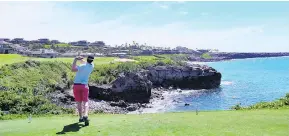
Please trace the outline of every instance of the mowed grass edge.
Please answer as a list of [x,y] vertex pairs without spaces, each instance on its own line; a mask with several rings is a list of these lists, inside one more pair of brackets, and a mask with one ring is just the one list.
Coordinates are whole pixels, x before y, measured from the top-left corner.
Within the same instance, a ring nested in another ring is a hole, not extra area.
[[31,123],[26,119],[0,121],[0,136],[53,136],[59,134],[73,136],[121,136],[189,136],[193,135],[216,136],[238,136],[236,135],[245,136],[285,136],[289,134],[289,109],[280,109],[278,110],[255,110],[233,111],[219,111],[201,112],[197,115],[193,112],[167,113],[122,115],[124,114],[98,114],[90,116],[91,124],[87,128],[77,124],[78,117],[71,115],[33,118]]
[[[19,62],[23,62],[28,60],[45,61],[60,61],[70,63],[72,63],[74,58],[42,58],[28,57],[22,56],[18,54],[0,54],[0,67],[6,64],[11,64]],[[94,64],[97,65],[108,64],[112,62],[117,58],[114,57],[95,57]]]

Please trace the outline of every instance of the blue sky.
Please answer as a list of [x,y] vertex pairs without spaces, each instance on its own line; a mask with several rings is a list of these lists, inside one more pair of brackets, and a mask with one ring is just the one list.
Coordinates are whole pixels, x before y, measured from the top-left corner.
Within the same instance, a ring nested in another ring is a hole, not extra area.
[[289,51],[289,2],[122,2],[117,2],[0,2],[0,14],[1,18],[0,25],[0,37],[6,37],[11,38],[18,37],[22,37],[28,40],[42,38],[58,39],[66,42],[84,39],[90,41],[102,40],[108,44],[113,45],[127,43],[134,41],[151,45],[166,47],[185,46],[191,48],[211,48],[218,49],[222,51],[230,51],[239,52],[243,51],[250,52],[272,52]]

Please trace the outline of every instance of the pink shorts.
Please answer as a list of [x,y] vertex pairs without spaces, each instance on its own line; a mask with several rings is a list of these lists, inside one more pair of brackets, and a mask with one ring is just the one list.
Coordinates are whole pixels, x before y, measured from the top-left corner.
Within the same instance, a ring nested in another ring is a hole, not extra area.
[[89,91],[89,87],[87,85],[79,84],[74,84],[73,87],[73,91],[75,99],[75,101],[80,102],[82,101],[87,102],[88,100]]

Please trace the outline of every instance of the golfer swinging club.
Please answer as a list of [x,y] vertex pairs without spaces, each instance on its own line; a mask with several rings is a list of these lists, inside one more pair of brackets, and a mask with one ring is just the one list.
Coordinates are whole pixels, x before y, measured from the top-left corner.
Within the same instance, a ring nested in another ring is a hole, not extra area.
[[[88,84],[89,77],[91,73],[93,70],[94,66],[92,62],[93,62],[94,58],[93,56],[88,56],[87,58],[87,62],[83,61],[83,57],[76,57],[73,62],[72,67],[72,71],[77,73],[76,74],[75,79],[74,78],[73,92],[75,99],[75,100],[77,103],[77,107],[79,115],[79,122],[85,122],[85,126],[87,126],[89,125],[88,114],[89,107],[88,102],[89,89]],[[79,60],[83,63],[77,66],[76,64],[77,60]]]

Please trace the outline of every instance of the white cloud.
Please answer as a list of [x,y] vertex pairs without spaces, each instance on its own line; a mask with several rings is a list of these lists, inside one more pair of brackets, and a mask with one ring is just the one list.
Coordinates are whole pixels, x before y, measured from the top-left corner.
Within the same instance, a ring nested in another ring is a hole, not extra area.
[[78,40],[86,40],[91,41],[102,40],[108,44],[112,45],[135,41],[150,44],[156,46],[167,46],[174,47],[180,45],[192,48],[216,48],[222,51],[279,51],[289,50],[287,46],[289,45],[288,35],[271,37],[266,36],[266,27],[262,25],[219,29],[203,30],[190,28],[194,25],[194,22],[176,22],[168,23],[158,27],[152,26],[139,26],[139,24],[129,24],[123,23],[130,18],[129,17],[123,16],[113,20],[103,20],[102,22],[94,23],[88,23],[87,19],[92,17],[89,13],[84,13],[73,11],[59,7],[55,7],[55,4],[51,3],[21,4],[14,5],[0,3],[0,16],[2,17],[0,23],[0,37],[3,38],[7,37],[9,38],[22,37],[29,40],[43,38],[57,39],[66,42]]
[[204,16],[208,16],[210,14],[206,12],[202,12],[201,15]]
[[152,5],[155,5],[163,9],[168,9],[174,6],[180,5],[185,3],[185,1],[165,1],[167,2],[163,1],[156,1],[152,3],[154,4]]
[[160,5],[160,8],[167,9],[170,7],[167,5]]
[[154,5],[160,8],[164,9],[168,9],[170,6],[169,5],[173,4],[168,2],[154,1],[156,2],[151,3]]
[[185,3],[185,1],[177,1],[177,3]]
[[189,13],[185,11],[181,11],[180,14],[185,15],[187,15]]
[[143,14],[147,14],[152,13],[150,11],[147,11],[143,12]]

